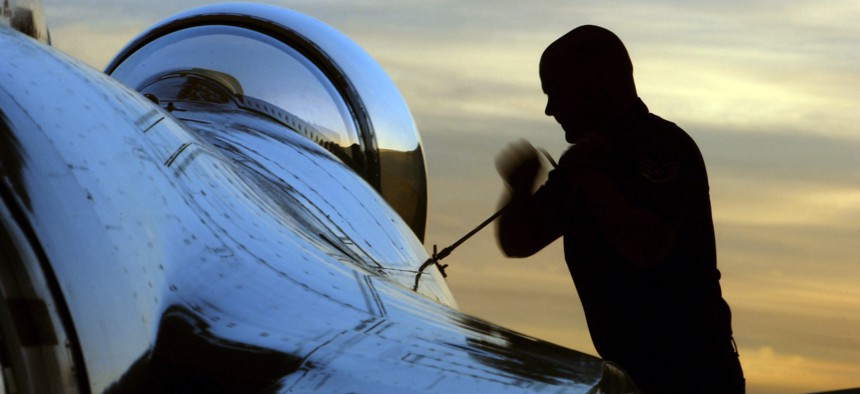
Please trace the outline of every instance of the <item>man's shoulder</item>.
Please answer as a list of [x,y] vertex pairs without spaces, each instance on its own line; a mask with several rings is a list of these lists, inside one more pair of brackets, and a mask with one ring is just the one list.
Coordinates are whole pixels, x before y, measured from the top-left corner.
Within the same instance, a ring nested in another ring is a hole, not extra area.
[[697,179],[706,178],[704,161],[701,152],[692,137],[684,130],[676,124],[649,112],[642,120],[640,125],[642,128],[641,139],[634,150],[637,172],[657,184],[673,184],[673,180],[686,179]]
[[696,146],[695,142],[687,132],[675,123],[665,119],[653,113],[648,113],[645,119],[645,127],[648,129],[649,135],[652,139],[656,139],[660,142],[680,145],[685,146]]
[[676,124],[652,113],[648,113],[644,119],[642,125],[644,129],[643,137],[640,143],[640,148],[661,156],[668,156],[688,160],[701,160],[701,153],[698,146],[694,140],[686,131]]

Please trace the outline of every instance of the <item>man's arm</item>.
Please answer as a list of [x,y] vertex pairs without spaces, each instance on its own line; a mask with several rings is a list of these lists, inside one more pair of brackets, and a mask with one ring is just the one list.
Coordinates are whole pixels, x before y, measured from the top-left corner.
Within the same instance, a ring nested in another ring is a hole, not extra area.
[[502,205],[507,207],[497,223],[497,238],[503,252],[510,257],[528,257],[539,251],[559,237],[561,233],[557,219],[563,213],[553,211],[552,205],[547,203],[541,194],[533,195],[536,177],[542,167],[536,150],[524,140],[511,145],[499,155],[496,161],[497,168],[508,188],[508,194],[502,198]]
[[634,205],[600,169],[607,150],[605,139],[599,135],[590,135],[567,151],[560,160],[559,169],[568,183],[574,185],[576,190],[583,196],[588,209],[596,221],[605,238],[614,249],[626,259],[641,268],[646,269],[659,265],[667,257],[673,247],[676,236],[675,230],[666,220],[656,213]]

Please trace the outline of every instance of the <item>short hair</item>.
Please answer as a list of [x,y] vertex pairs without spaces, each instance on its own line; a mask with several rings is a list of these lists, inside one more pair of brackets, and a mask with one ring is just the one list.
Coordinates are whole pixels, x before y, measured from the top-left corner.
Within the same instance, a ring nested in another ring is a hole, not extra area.
[[572,30],[549,45],[542,55],[540,63],[540,75],[542,79],[560,77],[572,82],[595,93],[599,91],[612,95],[636,95],[632,63],[625,46],[615,34],[604,28],[592,25],[583,25]]

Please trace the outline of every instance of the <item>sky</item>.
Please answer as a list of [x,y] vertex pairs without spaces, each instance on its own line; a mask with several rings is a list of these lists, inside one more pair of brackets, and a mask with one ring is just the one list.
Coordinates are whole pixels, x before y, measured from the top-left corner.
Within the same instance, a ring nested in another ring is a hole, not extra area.
[[[545,103],[536,70],[540,54],[550,42],[578,25],[597,24],[613,31],[624,41],[633,60],[638,92],[652,112],[678,124],[696,140],[708,166],[723,294],[733,311],[733,325],[750,393],[800,393],[860,386],[860,125],[860,2],[847,0],[723,2],[710,0],[620,1],[489,1],[298,0],[266,2],[299,11],[327,23],[353,39],[381,64],[402,93],[422,134],[429,174],[429,211],[426,246],[446,247],[494,212],[503,189],[494,167],[494,157],[508,144],[522,137],[558,156],[566,149],[561,128],[542,113]],[[541,339],[595,355],[576,293],[564,262],[560,241],[528,259],[505,259],[488,228],[447,257],[449,283],[463,311]],[[161,19],[206,1],[48,0],[43,3],[55,47],[101,70],[130,38]]]

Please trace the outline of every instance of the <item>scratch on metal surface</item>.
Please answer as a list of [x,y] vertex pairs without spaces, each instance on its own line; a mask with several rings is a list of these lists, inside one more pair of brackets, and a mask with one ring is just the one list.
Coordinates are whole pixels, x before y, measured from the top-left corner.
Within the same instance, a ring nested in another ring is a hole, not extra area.
[[168,167],[170,167],[182,152],[192,144],[192,142],[186,142],[181,145],[165,162],[164,165]]
[[161,117],[153,123],[143,130],[143,133],[146,133],[160,122],[165,119],[165,117]]
[[165,118],[158,109],[151,109],[139,117],[138,119],[134,121],[135,126],[142,130],[145,133]]

